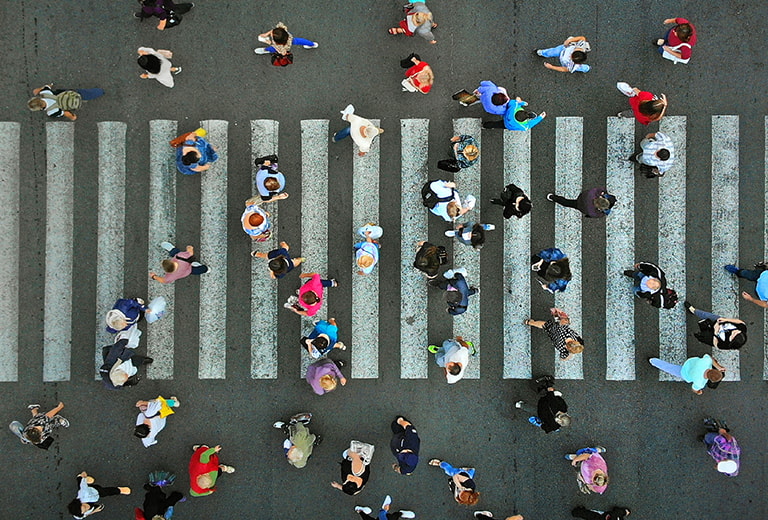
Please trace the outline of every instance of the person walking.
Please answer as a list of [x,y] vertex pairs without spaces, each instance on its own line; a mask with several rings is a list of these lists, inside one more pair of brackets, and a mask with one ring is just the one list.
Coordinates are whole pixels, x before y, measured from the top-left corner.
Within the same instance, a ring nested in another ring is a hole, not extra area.
[[676,64],[679,63],[687,64],[691,57],[693,47],[697,42],[697,36],[695,27],[685,18],[677,17],[663,20],[664,25],[675,24],[675,26],[669,29],[663,38],[656,39],[653,43],[657,48],[662,57]]
[[40,413],[40,404],[31,404],[27,406],[32,416],[25,426],[18,421],[11,422],[9,426],[10,431],[16,435],[20,440],[22,444],[32,444],[39,448],[47,450],[54,441],[52,434],[59,427],[67,428],[71,425],[68,420],[59,414],[64,407],[63,403],[59,402],[57,406],[45,413]]
[[402,475],[411,475],[416,468],[419,461],[420,439],[414,426],[409,420],[402,416],[397,416],[391,424],[391,428],[393,435],[390,444],[391,451],[395,457],[397,462],[392,465],[394,471]]
[[465,268],[448,269],[441,277],[431,280],[429,284],[445,291],[445,300],[447,304],[446,312],[454,316],[462,314],[467,310],[470,296],[480,293],[479,289],[470,286],[466,280],[467,272]]
[[433,15],[426,5],[425,0],[412,0],[409,4],[405,5],[403,9],[405,13],[405,19],[399,22],[399,26],[388,29],[389,34],[396,35],[403,34],[407,36],[419,35],[431,44],[437,43],[437,42],[431,30],[437,28],[437,24],[433,20]]
[[550,309],[552,317],[546,321],[527,319],[523,321],[524,325],[541,329],[546,331],[559,356],[562,361],[566,361],[572,359],[575,354],[580,354],[584,350],[583,340],[576,332],[569,327],[570,323],[570,318],[562,309],[556,308]]
[[426,61],[422,61],[418,54],[413,53],[399,62],[402,69],[406,69],[405,74],[405,78],[401,83],[403,92],[419,92],[425,94],[429,93],[434,83],[434,73],[431,67]]
[[480,493],[476,491],[476,484],[474,480],[475,472],[475,468],[465,467],[454,467],[450,464],[439,459],[433,458],[427,463],[431,466],[439,467],[450,477],[449,482],[449,486],[453,493],[455,501],[462,505],[471,506],[475,505],[479,501]]
[[755,290],[757,298],[752,296],[747,292],[743,290],[741,294],[742,298],[760,307],[768,308],[768,266],[764,261],[754,265],[754,269],[743,269],[731,264],[725,265],[724,269],[730,273],[736,275],[737,277],[756,282]]
[[565,454],[565,459],[571,461],[571,465],[578,469],[577,477],[577,481],[580,491],[584,494],[588,494],[593,493],[602,494],[606,491],[609,481],[607,464],[601,454],[607,451],[604,447],[599,446],[584,448],[577,450],[575,454]]
[[730,430],[724,422],[711,418],[705,418],[704,423],[707,433],[700,438],[706,446],[708,454],[715,460],[717,471],[731,477],[737,476],[739,472],[741,449],[736,439],[730,434]]
[[254,184],[263,203],[281,200],[288,198],[289,194],[282,191],[285,188],[286,182],[285,176],[278,170],[278,155],[269,155],[255,159],[255,165],[259,167],[255,177]]
[[192,446],[193,453],[189,465],[190,495],[194,497],[199,497],[209,495],[213,493],[218,489],[215,487],[218,477],[223,473],[235,473],[235,468],[231,466],[220,464],[218,454],[222,448],[219,444],[212,448],[204,444]]
[[707,353],[700,357],[692,357],[687,359],[682,365],[678,365],[653,357],[649,358],[649,363],[660,370],[679,378],[691,384],[692,391],[698,395],[702,395],[704,387],[716,388],[723,379],[726,369]]
[[312,418],[312,414],[308,412],[293,415],[288,422],[278,421],[273,424],[274,428],[282,430],[287,437],[283,443],[283,451],[288,462],[295,468],[300,469],[306,466],[308,459],[311,455],[314,447],[320,444],[322,437],[311,433],[308,426]]
[[[472,514],[475,518],[483,520],[496,520],[493,515],[490,511],[476,511]],[[524,520],[523,515],[517,514],[517,515],[508,516],[503,520]]]
[[272,279],[283,279],[287,274],[300,265],[305,261],[305,257],[292,258],[289,252],[290,248],[288,244],[284,241],[279,243],[279,248],[272,250],[268,253],[253,251],[251,255],[255,258],[259,258],[268,260],[268,268]]
[[263,242],[269,239],[272,235],[270,213],[265,210],[260,206],[261,202],[255,197],[245,200],[245,208],[241,218],[241,224],[244,231],[254,240],[258,242]]
[[283,306],[293,312],[302,316],[312,317],[319,311],[322,306],[325,288],[334,287],[338,287],[338,282],[334,279],[322,279],[318,273],[303,273],[298,277],[303,278],[310,278],[297,291],[298,296],[291,296]]
[[200,128],[197,131],[185,133],[170,141],[170,145],[176,149],[176,166],[179,172],[185,175],[194,175],[208,170],[219,158],[216,148],[207,141],[204,137],[207,133],[206,129]]
[[483,224],[475,222],[468,222],[458,226],[455,230],[448,230],[444,233],[447,237],[456,238],[461,244],[472,246],[474,249],[479,251],[483,246],[485,242],[485,231],[490,231],[495,229],[494,224]]
[[474,137],[465,134],[461,134],[450,139],[453,158],[438,161],[437,167],[442,170],[454,173],[458,172],[462,169],[475,165],[479,159],[480,152],[478,144]]
[[447,252],[444,246],[437,246],[427,241],[419,241],[417,244],[417,250],[413,266],[424,274],[429,281],[437,277],[441,265],[447,264],[448,260]]
[[338,327],[335,318],[331,318],[328,320],[316,320],[314,323],[314,328],[310,335],[301,338],[300,343],[306,350],[313,359],[318,359],[329,354],[333,349],[346,350],[346,346],[342,342],[338,341]]
[[133,16],[142,20],[153,16],[159,19],[157,27],[158,30],[174,27],[180,24],[182,20],[182,15],[187,13],[194,7],[195,3],[176,3],[171,0],[140,0],[141,10]]
[[654,307],[659,308],[665,308],[669,309],[674,307],[678,301],[677,293],[672,289],[667,286],[667,280],[664,272],[658,265],[648,262],[639,262],[633,266],[633,269],[623,271],[624,275],[634,280],[633,292],[639,298],[645,301]]
[[372,510],[370,507],[360,506],[355,506],[355,510],[363,520],[388,520],[409,519],[415,518],[415,514],[413,511],[405,510],[401,510],[394,512],[390,512],[390,508],[392,500],[390,495],[386,495],[379,512],[376,517],[372,516]]
[[32,111],[44,111],[48,117],[65,117],[74,122],[78,118],[73,112],[82,107],[82,102],[96,99],[104,95],[104,90],[100,88],[80,89],[53,89],[53,83],[49,83],[32,91],[33,97],[28,102],[28,108]]
[[673,166],[675,159],[675,152],[674,143],[668,135],[661,132],[648,133],[645,138],[640,142],[641,151],[627,159],[640,165],[640,170],[647,178],[662,177]]
[[658,96],[646,91],[642,91],[638,88],[633,88],[628,84],[623,82],[619,82],[616,87],[629,98],[630,109],[618,113],[617,116],[621,118],[628,118],[635,117],[638,122],[645,125],[655,121],[659,121],[665,114],[668,106],[668,102],[664,93]]
[[501,120],[495,121],[486,121],[482,123],[482,127],[486,129],[505,129],[515,131],[525,131],[529,130],[541,122],[546,116],[546,112],[542,111],[538,116],[535,112],[525,109],[529,104],[518,97],[513,100],[510,100]]
[[135,324],[130,329],[117,334],[115,344],[102,347],[103,365],[98,369],[105,387],[112,390],[117,390],[125,387],[137,385],[141,378],[138,373],[139,366],[153,363],[153,358],[135,354],[135,350],[138,346],[138,336],[140,332]]
[[143,509],[135,508],[136,520],[151,520],[168,519],[172,518],[175,505],[186,500],[183,494],[178,491],[173,491],[167,496],[163,488],[172,484],[176,478],[174,474],[164,471],[154,471],[149,474],[148,483],[144,484],[143,488],[147,491],[143,503]]
[[437,365],[444,369],[446,378],[448,384],[454,384],[463,378],[466,369],[469,363],[469,357],[475,347],[472,342],[465,341],[460,335],[455,338],[448,339],[443,342],[442,346],[430,345],[428,348],[431,353],[435,354],[435,360]]
[[177,280],[184,278],[190,275],[194,275],[198,276],[205,273],[209,270],[207,266],[199,263],[194,255],[194,247],[190,245],[186,246],[185,251],[182,251],[169,242],[163,242],[158,245],[168,252],[169,258],[162,261],[162,265],[165,275],[160,277],[155,273],[150,271],[149,275],[151,279],[161,283],[172,283]]
[[519,219],[528,214],[532,208],[532,203],[522,189],[512,183],[507,185],[500,194],[499,198],[489,199],[492,204],[503,206],[503,218],[508,219],[514,216]]
[[539,397],[536,410],[535,411],[526,405],[525,401],[520,400],[515,403],[515,407],[531,414],[528,419],[529,423],[536,427],[540,428],[546,433],[557,432],[562,427],[569,427],[571,423],[571,417],[567,413],[568,407],[560,392],[554,389],[554,376],[546,375],[533,380],[537,387],[536,391]]
[[105,317],[106,327],[106,331],[111,334],[116,334],[123,331],[127,331],[141,320],[143,315],[149,308],[141,298],[120,298],[115,303],[110,311],[108,311]]
[[548,193],[546,198],[550,201],[565,207],[574,208],[578,210],[587,218],[603,218],[609,214],[616,203],[616,197],[608,193],[605,187],[595,187],[581,192],[576,199],[569,199],[553,193]]
[[695,308],[688,301],[684,301],[684,305],[687,311],[699,319],[698,325],[700,330],[693,335],[702,343],[724,350],[737,350],[743,346],[747,339],[747,328],[744,321],[734,318],[724,318],[718,315]]
[[160,396],[151,400],[138,400],[135,405],[139,410],[136,420],[134,431],[134,435],[140,439],[145,447],[149,447],[157,443],[156,437],[159,432],[165,428],[166,424],[166,418],[175,413],[173,409],[179,407],[180,403],[177,397],[173,396],[168,400]]
[[346,385],[347,381],[340,369],[339,364],[343,365],[343,363],[325,357],[309,365],[306,373],[305,378],[317,395],[323,395],[336,389],[339,382],[342,386]]
[[463,204],[456,188],[456,183],[443,180],[436,180],[432,181],[428,181],[422,188],[421,192],[423,205],[428,208],[430,212],[442,218],[448,222],[453,222],[459,217],[474,209],[476,202],[476,198],[472,195],[467,195]]
[[475,96],[479,97],[481,103],[485,111],[490,114],[503,116],[507,110],[510,99],[507,90],[503,87],[498,86],[490,80],[483,80],[480,84],[473,92]]
[[173,76],[178,74],[182,71],[181,67],[174,67],[170,60],[174,56],[171,51],[162,49],[156,50],[149,47],[139,47],[138,52],[139,56],[137,60],[138,64],[145,72],[139,76],[143,79],[155,79],[163,85],[170,88],[174,87],[174,80]]
[[590,71],[591,67],[585,63],[591,48],[588,42],[584,36],[579,36],[575,37],[569,37],[560,45],[552,48],[540,49],[535,51],[538,56],[546,58],[559,58],[560,66],[555,66],[548,62],[544,62],[544,67],[555,71],[572,73],[577,72],[585,73]]
[[349,122],[349,126],[342,129],[332,135],[332,142],[337,142],[351,136],[352,140],[359,147],[358,155],[363,156],[370,151],[374,138],[384,132],[384,130],[375,126],[370,120],[360,117],[354,113],[355,108],[351,103],[341,112],[343,120]]
[[102,497],[120,495],[130,495],[132,490],[128,487],[103,487],[94,483],[95,479],[84,471],[77,475],[77,480],[78,490],[77,497],[70,502],[67,507],[68,511],[75,519],[80,520],[99,512],[104,509],[104,504],[98,502]]
[[348,449],[342,452],[341,471],[341,483],[335,481],[331,482],[331,486],[342,491],[346,494],[351,495],[356,495],[361,492],[367,483],[370,477],[370,465],[375,449],[373,445],[356,440],[352,440]]
[[365,241],[355,243],[353,247],[355,255],[355,263],[358,269],[357,274],[362,275],[366,275],[372,272],[379,260],[379,255],[380,245],[378,240],[383,234],[383,229],[379,226],[373,223],[369,223],[357,229],[356,234],[364,238]]
[[578,506],[571,511],[572,516],[586,520],[626,520],[631,513],[630,508],[615,506],[609,510],[603,511],[588,509],[583,506]]
[[271,60],[273,65],[278,66],[286,66],[293,63],[293,54],[291,51],[292,45],[299,45],[306,49],[318,48],[319,43],[303,38],[295,37],[288,32],[287,26],[280,21],[274,28],[258,36],[258,41],[268,46],[253,49],[256,54],[271,54]]
[[559,248],[547,248],[539,252],[531,257],[531,269],[536,273],[538,282],[542,289],[553,294],[556,292],[564,292],[569,282],[572,278],[568,258]]

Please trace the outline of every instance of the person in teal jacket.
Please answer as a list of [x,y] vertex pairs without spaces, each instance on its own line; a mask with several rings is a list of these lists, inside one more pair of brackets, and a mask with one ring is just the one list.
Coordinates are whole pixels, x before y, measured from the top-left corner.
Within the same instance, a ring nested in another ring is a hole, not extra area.
[[482,126],[487,129],[498,128],[504,128],[515,131],[526,131],[533,127],[543,120],[546,116],[546,112],[542,112],[538,115],[531,111],[524,109],[529,104],[518,97],[508,103],[507,109],[503,115],[503,119],[498,121],[489,121],[483,122]]

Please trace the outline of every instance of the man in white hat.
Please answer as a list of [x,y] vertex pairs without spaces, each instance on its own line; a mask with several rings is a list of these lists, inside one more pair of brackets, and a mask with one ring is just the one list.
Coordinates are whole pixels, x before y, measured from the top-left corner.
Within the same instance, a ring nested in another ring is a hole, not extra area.
[[384,132],[384,130],[377,127],[370,121],[354,114],[354,106],[350,104],[341,112],[342,119],[349,122],[350,126],[335,133],[332,138],[333,142],[337,142],[347,137],[351,136],[353,140],[358,146],[359,150],[358,155],[363,157],[369,150],[375,137]]
[[717,462],[716,467],[718,471],[732,477],[738,476],[739,471],[741,450],[739,445],[735,438],[730,434],[727,425],[721,421],[709,418],[704,420],[704,424],[708,431],[702,438],[711,457]]

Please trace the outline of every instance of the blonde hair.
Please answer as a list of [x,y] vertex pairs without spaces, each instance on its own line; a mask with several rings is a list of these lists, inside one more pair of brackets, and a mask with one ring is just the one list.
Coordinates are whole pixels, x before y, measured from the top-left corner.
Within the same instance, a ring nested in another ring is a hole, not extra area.
[[210,489],[213,485],[213,481],[209,473],[204,473],[206,474],[199,475],[196,480],[198,486],[204,489]]
[[40,111],[45,109],[47,105],[43,99],[37,97],[33,97],[28,102],[28,108],[32,111]]
[[577,341],[573,339],[567,339],[566,342],[566,348],[570,353],[577,354],[582,353],[584,349],[583,345]]
[[604,486],[608,484],[609,480],[608,475],[601,470],[597,470],[592,478],[592,483],[597,486]]
[[327,374],[321,377],[319,381],[320,386],[327,392],[333,391],[337,386],[338,380],[333,376]]
[[432,14],[430,13],[416,12],[418,13],[413,14],[412,19],[414,25],[419,26],[428,21],[432,21]]
[[461,211],[461,206],[454,199],[448,203],[446,208],[446,212],[450,217],[454,218],[458,217]]
[[360,267],[364,269],[369,267],[373,265],[374,261],[374,258],[370,255],[368,253],[357,258],[357,265]]

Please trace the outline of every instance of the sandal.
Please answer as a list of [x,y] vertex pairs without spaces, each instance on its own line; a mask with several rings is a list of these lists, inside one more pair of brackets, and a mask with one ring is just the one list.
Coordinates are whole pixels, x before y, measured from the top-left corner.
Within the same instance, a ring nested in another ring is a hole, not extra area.
[[391,28],[388,30],[389,34],[395,35],[400,34],[404,34],[405,32],[405,30],[403,28],[399,27],[394,27],[396,28]]
[[530,326],[532,320],[530,319],[525,319],[524,321],[523,319],[523,324],[526,325]]
[[429,460],[428,464],[431,466],[439,466],[441,462],[440,459],[434,458],[430,460]]

